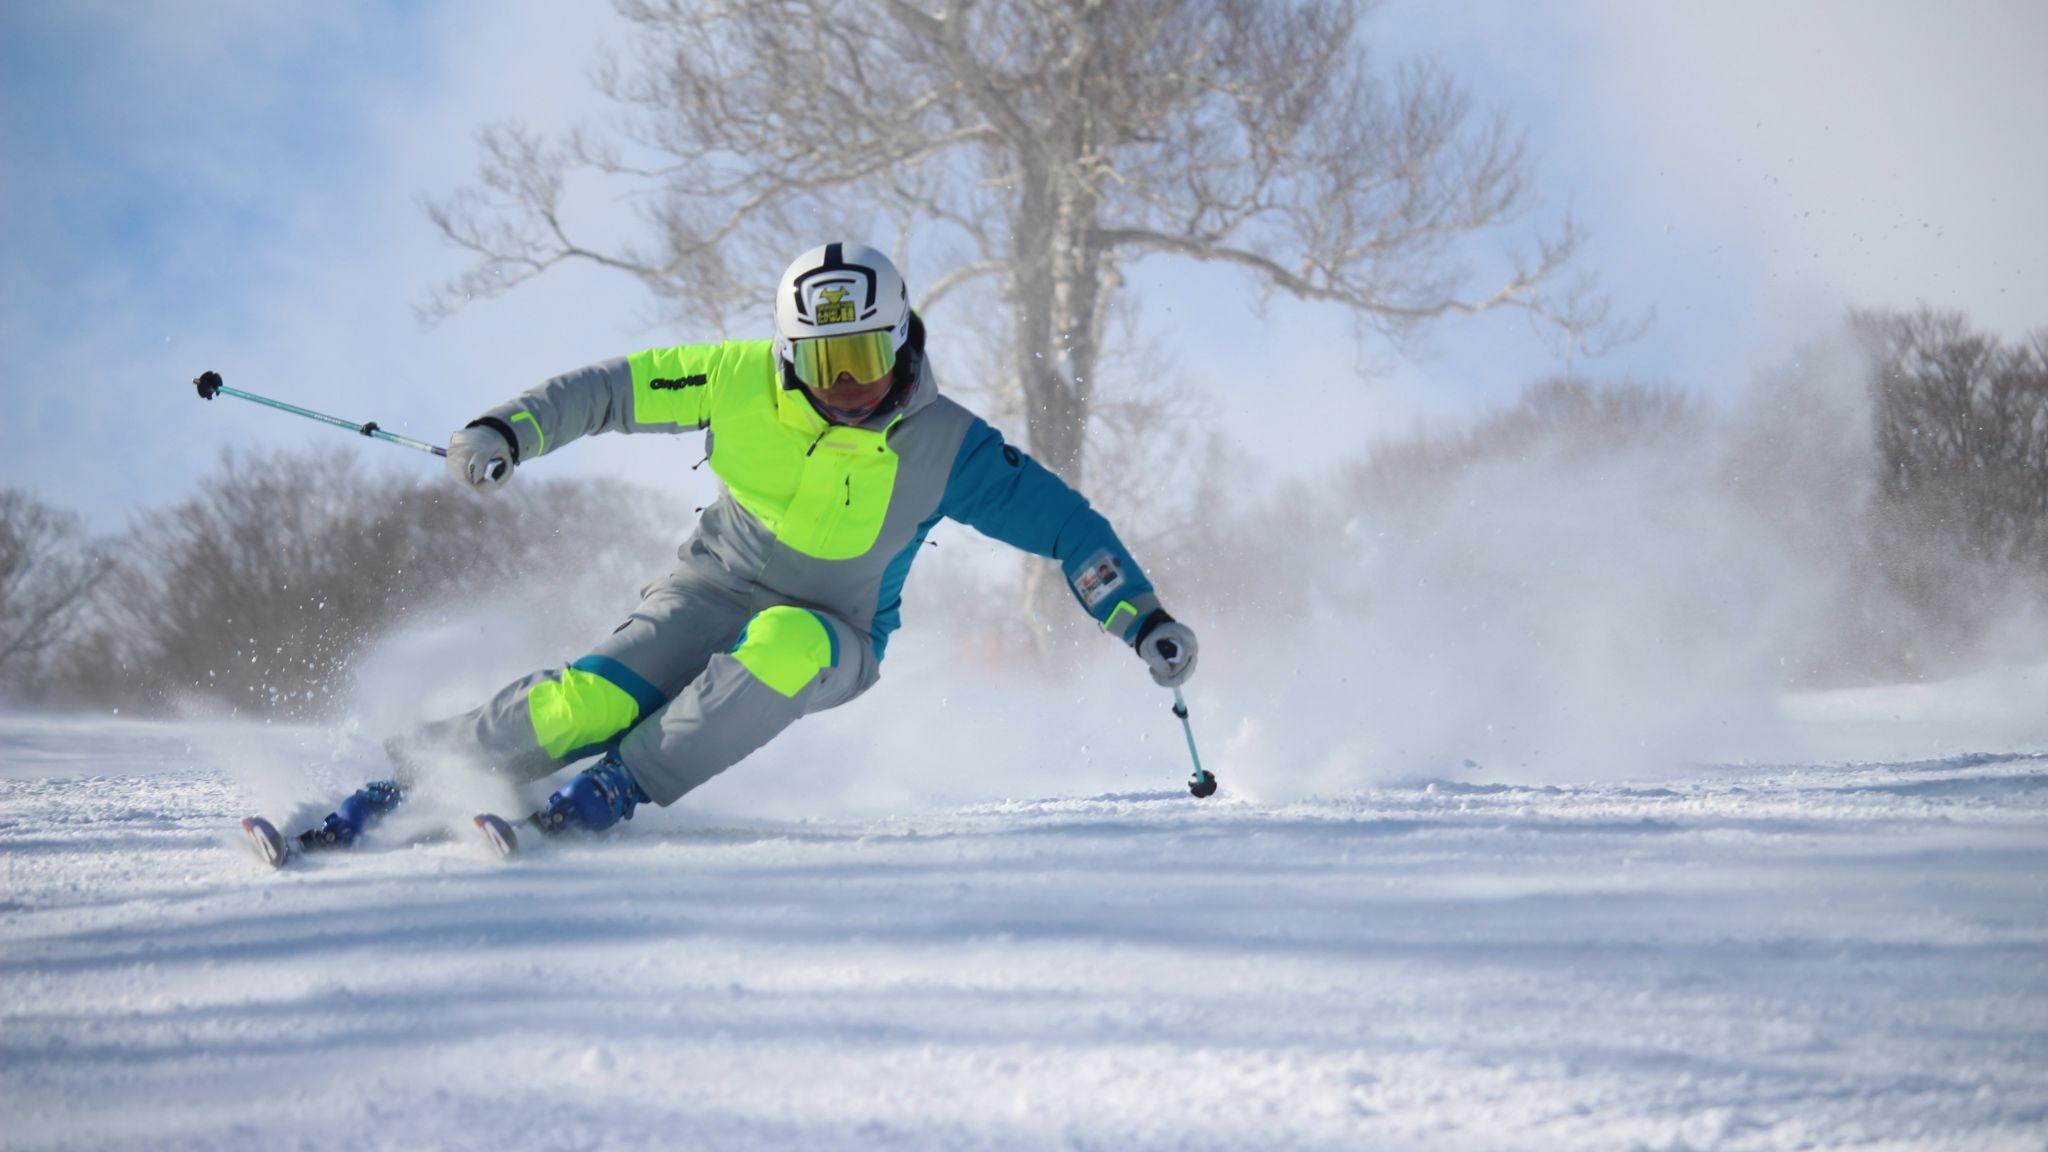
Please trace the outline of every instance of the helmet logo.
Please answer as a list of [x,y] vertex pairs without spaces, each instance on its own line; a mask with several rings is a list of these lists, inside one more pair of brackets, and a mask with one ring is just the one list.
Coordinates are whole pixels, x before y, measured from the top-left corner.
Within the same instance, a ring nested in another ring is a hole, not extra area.
[[814,317],[817,324],[823,325],[853,322],[857,317],[857,308],[846,287],[834,285],[820,289],[814,302]]

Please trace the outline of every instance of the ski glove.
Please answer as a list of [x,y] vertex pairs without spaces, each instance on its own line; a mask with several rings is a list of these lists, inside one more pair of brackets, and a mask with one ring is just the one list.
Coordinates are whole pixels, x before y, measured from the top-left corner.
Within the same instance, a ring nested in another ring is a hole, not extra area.
[[449,475],[458,482],[480,492],[493,491],[508,482],[517,463],[516,451],[504,435],[486,424],[479,423],[463,428],[450,436],[445,464]]
[[1151,614],[1140,628],[1133,646],[1148,666],[1155,682],[1164,687],[1177,688],[1190,678],[1196,665],[1198,645],[1192,629],[1174,619],[1162,609]]

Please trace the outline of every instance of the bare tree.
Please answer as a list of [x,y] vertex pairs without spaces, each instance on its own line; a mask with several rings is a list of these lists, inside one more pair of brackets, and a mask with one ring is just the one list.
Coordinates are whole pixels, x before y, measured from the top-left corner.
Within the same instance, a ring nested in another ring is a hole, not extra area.
[[1973,329],[1962,314],[1922,308],[1913,312],[1857,311],[1851,315],[1871,354],[1884,497],[1895,513],[1915,520],[1920,530],[1940,535],[1979,560],[1995,565],[2019,564],[2048,574],[2048,331],[2009,345]]
[[83,544],[78,517],[54,507],[21,489],[0,489],[0,682],[19,680],[32,672],[42,656],[62,640],[66,630],[108,571],[106,559]]
[[[1011,370],[1034,454],[1069,481],[1081,481],[1106,319],[1129,261],[1158,252],[1241,267],[1269,291],[1346,306],[1365,329],[1400,338],[1445,315],[1518,308],[1584,335],[1600,307],[1580,287],[1555,300],[1545,290],[1581,242],[1569,218],[1516,269],[1476,289],[1458,245],[1518,218],[1531,198],[1523,143],[1501,118],[1474,118],[1468,97],[1432,63],[1407,64],[1385,77],[1370,66],[1361,29],[1369,0],[707,0],[619,0],[636,38],[633,56],[602,71],[601,88],[627,111],[619,133],[548,140],[514,123],[485,130],[482,186],[428,206],[434,223],[478,262],[434,297],[428,315],[445,315],[472,298],[496,295],[562,262],[587,261],[637,275],[676,315],[720,330],[744,309],[758,308],[794,237],[885,225],[930,254],[918,304],[929,309],[964,283],[994,277],[1009,317]],[[596,175],[636,202],[647,236],[606,245],[589,237],[607,226],[595,212],[571,213],[571,177]]]
[[[445,604],[531,582],[540,597],[595,573],[656,571],[673,540],[649,521],[660,504],[616,483],[548,477],[487,499],[449,487],[432,473],[372,471],[341,446],[251,455],[224,453],[219,469],[195,494],[145,518],[129,533],[109,593],[68,642],[76,657],[50,687],[52,696],[85,702],[157,709],[181,699],[206,699],[250,714],[319,717],[348,702],[357,657],[391,631]],[[520,526],[514,543],[503,528],[508,519]]]

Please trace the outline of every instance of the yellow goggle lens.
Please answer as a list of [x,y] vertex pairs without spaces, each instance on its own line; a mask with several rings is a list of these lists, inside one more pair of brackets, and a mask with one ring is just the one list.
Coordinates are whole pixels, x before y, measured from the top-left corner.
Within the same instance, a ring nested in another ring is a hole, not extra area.
[[896,357],[893,335],[890,331],[874,331],[847,335],[821,337],[791,341],[791,349],[794,373],[803,384],[819,388],[829,387],[844,372],[860,383],[869,383],[880,378],[892,368]]

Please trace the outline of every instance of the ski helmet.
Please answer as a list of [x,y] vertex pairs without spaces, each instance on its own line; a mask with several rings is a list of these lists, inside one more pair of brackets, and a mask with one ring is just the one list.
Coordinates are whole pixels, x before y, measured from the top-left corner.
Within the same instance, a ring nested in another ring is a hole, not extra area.
[[777,288],[774,350],[778,361],[788,366],[798,381],[814,388],[828,388],[843,371],[862,383],[878,379],[891,369],[910,332],[911,312],[903,279],[890,260],[874,248],[856,244],[830,243],[804,253],[786,269]]

